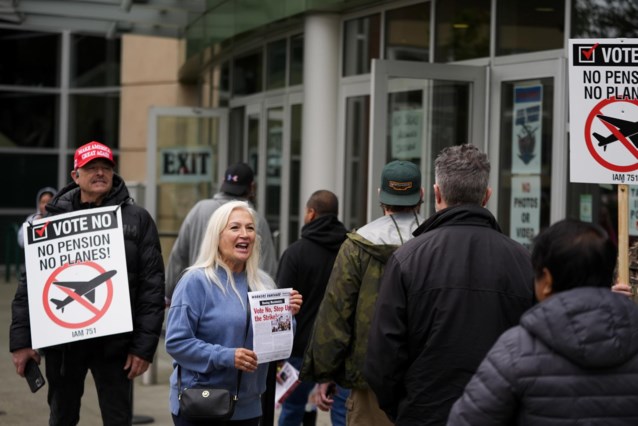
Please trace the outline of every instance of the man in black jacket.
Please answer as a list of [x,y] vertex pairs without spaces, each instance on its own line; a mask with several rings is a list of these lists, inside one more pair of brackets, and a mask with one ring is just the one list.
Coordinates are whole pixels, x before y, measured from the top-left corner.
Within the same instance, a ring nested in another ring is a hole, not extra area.
[[[288,361],[299,370],[301,366],[305,350],[309,340],[317,313],[324,294],[334,261],[341,245],[346,237],[347,230],[337,217],[338,211],[338,200],[335,194],[326,190],[320,190],[313,193],[306,204],[304,219],[304,225],[301,230],[301,239],[290,245],[283,254],[279,263],[276,284],[281,288],[295,287],[304,297],[304,308],[296,315],[297,327],[291,357]],[[279,426],[298,425],[302,422],[308,397],[314,386],[313,382],[302,382],[284,402],[279,419]]]
[[[121,206],[125,252],[133,328],[132,332],[117,334],[47,347],[43,349],[48,383],[48,400],[50,407],[50,425],[76,425],[79,421],[80,405],[87,371],[91,370],[96,386],[104,425],[126,425],[132,423],[132,379],[144,373],[153,359],[158,343],[164,317],[164,270],[158,234],[154,221],[146,210],[134,204],[121,177],[114,173],[115,165],[111,149],[98,142],[91,142],[76,150],[71,176],[74,181],[61,190],[46,207],[50,216],[79,210],[110,206]],[[12,306],[12,321],[10,331],[10,348],[17,373],[23,377],[26,364],[30,358],[40,363],[40,354],[32,349],[27,286],[28,272],[21,277]]]
[[504,235],[492,214],[484,208],[492,191],[488,186],[490,166],[487,156],[471,144],[444,148],[436,160],[434,192],[436,212],[414,232],[415,237],[396,250],[387,263],[382,280],[369,338],[364,374],[378,398],[379,405],[396,425],[444,425],[453,402],[459,397],[483,358],[502,332],[518,323],[520,317],[533,303],[533,273],[529,252],[521,245]]

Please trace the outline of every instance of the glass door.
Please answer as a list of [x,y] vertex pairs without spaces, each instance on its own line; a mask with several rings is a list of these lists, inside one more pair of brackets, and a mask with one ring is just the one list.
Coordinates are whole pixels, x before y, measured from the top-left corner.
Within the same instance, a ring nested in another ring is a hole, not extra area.
[[[289,93],[289,94],[237,100],[231,104],[232,111],[231,116],[232,124],[229,150],[233,153],[233,161],[246,161],[255,172],[256,193],[252,201],[257,209],[266,219],[270,228],[277,253],[280,254],[292,242],[298,240],[301,217],[299,213],[299,194],[302,122],[302,93]],[[231,144],[236,143],[241,144],[241,150]]]
[[372,74],[370,135],[367,210],[368,221],[383,214],[378,207],[377,191],[382,169],[387,162],[395,160],[410,160],[420,167],[423,176],[424,206],[421,213],[427,216],[434,211],[432,188],[434,180],[433,160],[443,147],[467,143],[486,149],[485,137],[486,67],[452,65],[398,61],[374,60]]
[[504,232],[514,239],[527,247],[531,247],[533,239],[544,227],[566,216],[565,194],[568,183],[567,156],[568,150],[565,93],[566,80],[564,58],[524,63],[497,65],[492,68],[491,83],[490,160],[492,164],[491,185],[494,190],[488,207],[496,216]]
[[147,182],[144,205],[155,219],[159,232],[165,263],[185,217],[196,202],[211,197],[219,188],[221,175],[225,169],[227,153],[225,144],[220,142],[226,140],[227,126],[227,110],[178,107],[153,107],[149,112],[149,122],[147,146]]

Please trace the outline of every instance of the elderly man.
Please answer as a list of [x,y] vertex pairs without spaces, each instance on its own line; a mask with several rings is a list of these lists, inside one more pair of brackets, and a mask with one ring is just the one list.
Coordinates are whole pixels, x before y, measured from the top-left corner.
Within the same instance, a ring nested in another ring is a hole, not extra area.
[[[153,359],[158,344],[164,317],[164,270],[158,234],[154,221],[146,210],[134,204],[122,178],[114,172],[115,162],[110,148],[98,142],[90,142],[76,150],[71,175],[73,182],[61,189],[47,206],[48,216],[105,206],[121,206],[133,331],[51,346],[44,349],[50,411],[50,425],[76,425],[79,421],[80,407],[87,371],[91,370],[96,386],[104,424],[123,425],[132,423],[132,379],[144,373]],[[27,286],[28,270],[20,280],[12,306],[12,321],[10,331],[10,348],[17,373],[22,376],[29,358],[40,363],[40,354],[32,349]]]

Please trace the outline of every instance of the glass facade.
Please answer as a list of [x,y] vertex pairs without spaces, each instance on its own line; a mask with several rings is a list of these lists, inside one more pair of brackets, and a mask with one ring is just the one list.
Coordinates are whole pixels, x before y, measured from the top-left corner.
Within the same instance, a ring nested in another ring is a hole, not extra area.
[[286,83],[287,53],[287,39],[283,39],[274,42],[268,43],[266,47],[266,89],[268,90],[277,89],[285,87]]
[[499,203],[498,216],[501,227],[511,237],[525,246],[531,248],[533,238],[550,223],[552,161],[552,150],[553,146],[552,131],[554,119],[554,82],[551,78],[537,79],[501,83],[501,112],[499,178]]
[[0,91],[0,133],[0,147],[33,148],[54,148],[58,146],[57,137],[58,110],[60,94],[56,93],[47,93],[28,91],[13,91],[15,90]]
[[261,50],[250,53],[235,59],[233,65],[233,76],[232,80],[234,96],[242,96],[252,94],[263,91],[263,56]]
[[565,1],[537,1],[533,2],[515,1],[499,1],[497,5],[497,32],[496,55],[507,55],[563,48],[564,39]]
[[303,214],[300,214],[300,199],[301,157],[302,152],[301,148],[302,136],[302,116],[303,106],[300,104],[291,105],[290,130],[291,137],[290,140],[291,151],[290,158],[290,183],[288,193],[290,197],[288,205],[288,230],[289,234],[288,245],[297,240],[300,236],[300,229],[302,225],[302,218]]
[[43,87],[56,87],[60,85],[61,34],[57,34],[28,31],[20,31],[0,28],[0,52],[2,52],[2,63],[0,67],[0,85]]
[[371,69],[371,60],[380,58],[380,44],[381,18],[379,14],[349,20],[344,23],[343,66],[343,77],[369,73]]
[[413,61],[429,62],[430,44],[430,17],[431,3],[427,2],[397,9],[393,9],[386,12],[385,17],[385,59]]
[[450,0],[436,3],[435,31],[435,62],[451,62],[485,57],[489,57],[491,4],[491,0]]
[[290,54],[289,77],[289,86],[303,84],[303,71],[304,49],[304,39],[303,35],[297,35],[290,38]]
[[119,40],[100,37],[77,34],[71,34],[71,41],[72,58],[71,69],[71,77],[70,86],[75,87],[116,87],[120,85],[120,68],[121,44]]
[[[84,36],[72,34],[20,31],[0,28],[0,180],[4,182],[20,182],[19,187],[9,191],[0,203],[0,232],[4,235],[5,243],[0,248],[0,258],[12,252],[15,233],[11,230],[14,225],[20,225],[26,216],[35,210],[35,196],[38,190],[45,186],[60,188],[71,180],[66,170],[59,170],[62,165],[70,171],[72,167],[72,154],[76,147],[92,140],[102,140],[117,151],[119,147],[119,111],[120,39],[107,40],[104,36]],[[69,72],[68,81],[61,81],[65,67]],[[64,57],[70,58],[67,64],[61,63]],[[60,135],[68,135],[64,140],[60,140]],[[65,50],[70,55],[62,55]]]
[[370,95],[348,97],[346,101],[345,148],[345,168],[346,184],[344,188],[344,198],[342,202],[344,213],[344,225],[349,229],[361,227],[367,223],[367,188],[369,164],[369,147]]

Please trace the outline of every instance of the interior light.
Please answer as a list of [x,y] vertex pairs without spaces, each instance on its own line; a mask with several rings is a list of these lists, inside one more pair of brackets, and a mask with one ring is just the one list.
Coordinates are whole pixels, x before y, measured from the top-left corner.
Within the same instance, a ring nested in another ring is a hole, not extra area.
[[469,28],[469,25],[464,23],[455,23],[457,24],[453,24],[453,28],[456,29],[465,29]]

